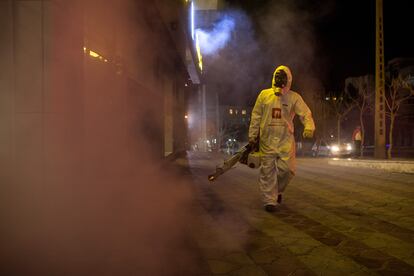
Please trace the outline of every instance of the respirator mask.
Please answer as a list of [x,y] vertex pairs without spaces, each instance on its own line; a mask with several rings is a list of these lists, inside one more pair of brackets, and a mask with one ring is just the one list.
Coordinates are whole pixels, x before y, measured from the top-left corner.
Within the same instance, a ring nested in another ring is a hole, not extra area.
[[288,77],[285,71],[281,70],[280,70],[276,72],[274,78],[275,94],[276,96],[280,96],[282,93],[282,89],[287,86],[288,81]]

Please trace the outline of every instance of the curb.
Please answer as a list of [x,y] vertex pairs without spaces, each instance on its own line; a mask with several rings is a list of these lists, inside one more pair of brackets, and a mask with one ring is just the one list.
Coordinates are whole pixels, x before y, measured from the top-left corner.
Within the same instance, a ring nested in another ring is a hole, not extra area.
[[339,159],[335,158],[328,161],[328,164],[333,165],[351,167],[359,167],[379,169],[389,171],[391,172],[408,173],[414,174],[414,161],[403,161],[381,160],[367,160],[361,159],[363,160],[353,159]]
[[179,149],[181,150],[178,150],[164,157],[164,160],[170,162],[172,162],[179,158],[185,157],[187,155],[187,151],[183,149]]

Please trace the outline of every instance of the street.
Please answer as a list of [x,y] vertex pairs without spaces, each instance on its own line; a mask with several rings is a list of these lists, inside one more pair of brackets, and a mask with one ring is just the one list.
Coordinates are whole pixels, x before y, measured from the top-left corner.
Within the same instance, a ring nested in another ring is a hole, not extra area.
[[193,185],[195,196],[193,206],[196,216],[189,227],[202,256],[203,270],[205,274],[236,275],[414,275],[414,184],[413,175],[393,173],[373,169],[351,168],[329,165],[328,159],[302,158],[297,160],[297,174],[284,193],[283,202],[275,213],[268,213],[263,210],[257,183],[258,171],[239,164],[214,182],[209,182],[206,177],[224,160],[222,155],[190,152],[186,159],[179,159],[175,162],[180,166],[188,169],[187,174]]

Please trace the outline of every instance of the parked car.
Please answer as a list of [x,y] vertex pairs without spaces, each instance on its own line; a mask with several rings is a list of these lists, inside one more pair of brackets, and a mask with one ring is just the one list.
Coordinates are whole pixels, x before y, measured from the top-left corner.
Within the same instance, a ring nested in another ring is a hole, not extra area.
[[354,149],[351,143],[345,142],[339,144],[334,142],[332,143],[328,143],[324,141],[321,141],[318,148],[318,144],[316,142],[312,147],[312,156],[315,157],[321,156],[330,157],[347,157],[352,155],[354,150]]

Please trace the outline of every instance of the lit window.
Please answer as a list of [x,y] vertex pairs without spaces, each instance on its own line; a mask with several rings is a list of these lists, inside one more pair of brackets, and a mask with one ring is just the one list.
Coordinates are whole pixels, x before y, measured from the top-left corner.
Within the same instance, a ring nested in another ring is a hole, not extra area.
[[242,115],[246,115],[246,110],[244,108],[242,111]]
[[233,114],[233,109],[230,108],[229,110],[229,114]]
[[237,115],[238,114],[238,110],[236,108],[235,110],[235,114]]

